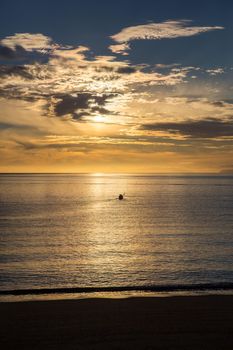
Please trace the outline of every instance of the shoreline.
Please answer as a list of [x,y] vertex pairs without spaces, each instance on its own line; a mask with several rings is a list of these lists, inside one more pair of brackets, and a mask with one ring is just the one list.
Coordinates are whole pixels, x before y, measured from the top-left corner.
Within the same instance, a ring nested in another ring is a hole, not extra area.
[[233,295],[201,295],[199,296],[172,296],[168,298],[160,297],[133,297],[118,299],[99,298],[59,300],[29,301],[22,302],[0,303],[0,329],[3,349],[14,349],[18,348],[27,349],[119,349],[174,349],[178,350],[233,349]]

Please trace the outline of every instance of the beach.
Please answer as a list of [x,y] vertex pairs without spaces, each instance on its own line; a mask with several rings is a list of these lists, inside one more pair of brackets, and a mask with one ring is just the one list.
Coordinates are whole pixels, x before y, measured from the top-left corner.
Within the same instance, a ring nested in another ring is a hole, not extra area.
[[18,302],[0,302],[0,313],[1,349],[83,349],[87,350],[92,349],[189,349],[194,350],[207,349],[233,349],[233,295],[206,295],[202,296],[143,297],[138,297],[119,299],[100,298],[72,300],[53,300]]

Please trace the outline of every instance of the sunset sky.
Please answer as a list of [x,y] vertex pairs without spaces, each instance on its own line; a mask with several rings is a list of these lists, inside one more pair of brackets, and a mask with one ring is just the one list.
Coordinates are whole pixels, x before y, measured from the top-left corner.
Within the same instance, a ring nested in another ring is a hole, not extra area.
[[128,0],[112,1],[108,0],[24,1],[1,1],[0,64],[0,172],[102,172],[165,173],[201,172],[228,173],[233,172],[233,23],[232,19],[233,2],[226,0],[189,1],[179,0]]

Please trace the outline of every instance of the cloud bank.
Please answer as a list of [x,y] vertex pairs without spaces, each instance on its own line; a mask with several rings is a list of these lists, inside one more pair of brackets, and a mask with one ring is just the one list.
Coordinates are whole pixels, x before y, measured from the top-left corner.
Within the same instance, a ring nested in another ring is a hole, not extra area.
[[233,118],[227,121],[217,119],[213,118],[202,120],[192,120],[180,122],[172,122],[162,123],[146,124],[141,126],[141,130],[156,131],[166,131],[172,134],[179,134],[183,135],[188,138],[198,138],[203,139],[207,138],[207,139],[223,137],[233,137]]

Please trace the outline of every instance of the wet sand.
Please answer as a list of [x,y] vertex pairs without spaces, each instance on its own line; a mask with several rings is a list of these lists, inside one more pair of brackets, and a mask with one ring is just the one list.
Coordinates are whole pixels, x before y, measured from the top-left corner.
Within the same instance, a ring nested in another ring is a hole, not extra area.
[[218,350],[233,349],[233,296],[212,296],[146,297],[122,299],[94,299],[72,300],[40,301],[5,303],[0,303],[0,335],[1,349],[41,349],[45,350],[50,349],[83,349],[87,350],[92,349],[156,349],[203,350],[214,349]]

